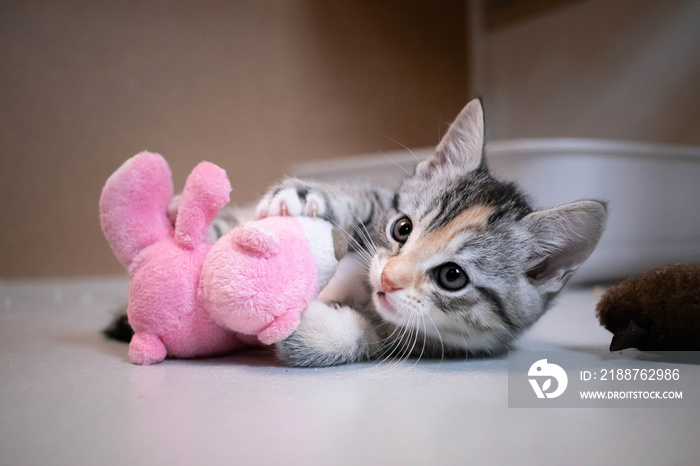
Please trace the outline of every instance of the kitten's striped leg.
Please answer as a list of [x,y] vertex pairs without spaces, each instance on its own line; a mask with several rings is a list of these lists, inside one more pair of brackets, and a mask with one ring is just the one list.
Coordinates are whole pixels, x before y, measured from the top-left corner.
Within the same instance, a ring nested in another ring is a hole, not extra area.
[[371,235],[375,222],[380,215],[391,202],[393,195],[390,191],[379,188],[372,188],[363,185],[326,183],[289,178],[270,189],[258,205],[256,212],[259,217],[279,215],[302,216],[313,216],[322,218],[342,228],[349,234],[365,242],[364,236]]
[[317,301],[313,301],[301,317],[301,321],[296,331],[286,339],[276,344],[277,356],[290,366],[309,367],[320,367],[338,365],[368,360],[375,348],[378,337],[367,319],[356,311],[348,307],[338,307]]
[[254,213],[252,208],[247,209],[243,208],[229,207],[225,207],[220,210],[210,226],[207,235],[207,241],[215,242],[227,233],[232,229],[245,222],[254,219]]

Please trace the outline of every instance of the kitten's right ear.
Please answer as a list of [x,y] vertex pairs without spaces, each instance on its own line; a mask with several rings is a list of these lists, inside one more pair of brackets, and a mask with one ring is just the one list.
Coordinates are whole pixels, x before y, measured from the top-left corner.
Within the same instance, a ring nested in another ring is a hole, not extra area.
[[557,293],[566,283],[570,277],[590,255],[597,245],[604,230],[607,219],[607,208],[605,203],[593,200],[584,200],[575,202],[551,209],[532,213],[523,218],[522,221],[533,236],[533,253],[525,266],[526,274],[533,284],[543,291]]
[[474,99],[467,104],[450,127],[447,133],[437,147],[434,155],[418,164],[416,168],[416,176],[426,178],[432,176],[433,172],[441,168],[448,168],[458,173],[467,173],[483,167],[484,129],[484,120],[482,104],[479,99]]

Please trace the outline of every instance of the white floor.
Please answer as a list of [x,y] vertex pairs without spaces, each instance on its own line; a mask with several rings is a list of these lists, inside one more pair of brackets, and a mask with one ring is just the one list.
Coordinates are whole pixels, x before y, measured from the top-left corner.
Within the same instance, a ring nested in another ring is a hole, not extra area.
[[[388,364],[363,364],[325,369],[295,369],[283,367],[268,353],[243,354],[219,359],[165,362],[157,366],[139,367],[127,363],[127,345],[106,340],[100,332],[126,300],[127,282],[123,279],[0,283],[0,465],[283,464],[321,465],[400,464],[700,464],[700,411],[671,409],[508,409],[507,404],[507,359],[408,362],[395,366]],[[606,348],[611,336],[598,326],[593,310],[600,291],[572,288],[520,343],[523,349]]]

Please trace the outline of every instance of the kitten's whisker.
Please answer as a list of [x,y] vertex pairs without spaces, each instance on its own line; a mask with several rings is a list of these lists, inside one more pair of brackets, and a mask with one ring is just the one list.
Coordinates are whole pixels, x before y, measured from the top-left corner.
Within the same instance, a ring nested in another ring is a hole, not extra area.
[[372,236],[368,230],[366,224],[363,222],[361,222],[362,229],[364,230],[364,234],[373,254],[377,254],[377,247],[372,238]]
[[469,352],[468,351],[468,340],[465,334],[462,329],[463,328],[459,328],[459,331],[461,335],[464,342],[465,356],[465,360],[468,359]]
[[360,256],[367,267],[371,264],[372,256],[351,234],[340,225],[334,221],[330,221],[334,226],[342,231],[345,235],[348,240],[354,242],[356,249],[354,252]]
[[514,330],[512,326],[501,320],[499,320],[501,327],[508,335],[511,339],[511,340],[515,338],[515,336],[512,332],[512,330]]
[[[356,211],[353,216],[353,220],[352,227],[366,244],[368,249],[373,255],[377,253],[377,248],[371,236],[364,223]],[[362,229],[359,229],[361,225]]]
[[[390,355],[385,359],[389,360],[389,356],[392,356],[390,361],[395,361],[398,356],[403,345],[403,339],[407,336],[409,328],[406,324],[411,316],[411,313],[407,313],[400,309],[400,311],[402,314],[402,319],[400,320],[401,332],[398,340],[395,341],[394,349]],[[393,353],[398,350],[396,354]]]
[[389,363],[393,361],[396,357],[395,353],[400,350],[401,344],[406,332],[406,328],[403,324],[406,319],[402,319],[400,326],[398,338],[390,342],[391,352],[383,358],[383,363]]
[[395,339],[390,341],[385,345],[385,349],[382,353],[377,359],[377,366],[384,366],[390,359],[398,347],[397,343],[399,339]]
[[367,273],[369,271],[371,266],[372,256],[369,255],[365,252],[359,251],[361,252],[355,251],[351,252],[354,253],[362,260],[360,262],[363,267],[363,268]]
[[[395,326],[394,329],[390,335],[384,338],[377,340],[380,345],[376,350],[372,352],[372,356],[373,356],[380,351],[384,350],[380,355],[375,357],[374,359],[379,360],[384,356],[391,346],[392,343],[395,343],[395,339],[392,339],[392,336],[401,329],[397,326]],[[386,348],[388,344],[389,348]]]
[[421,359],[424,353],[427,339],[427,330],[425,322],[425,316],[421,316],[421,320],[423,327],[423,345],[417,359],[410,369],[413,369],[418,363]]
[[422,316],[423,332],[424,337],[423,338],[423,345],[419,359],[424,355],[426,345],[428,337],[427,334],[427,327],[424,316]]
[[[369,355],[369,359],[373,368],[378,368],[382,362],[380,358],[384,354],[387,342],[391,335],[384,338],[377,338],[374,342],[374,349]],[[380,324],[380,328],[386,328],[388,324],[386,321]],[[381,355],[377,356],[377,353],[384,350]],[[393,334],[396,330],[395,326],[391,334]],[[389,331],[387,330],[385,333]]]
[[[412,327],[414,327],[415,334],[413,343],[410,349],[407,354],[406,361],[412,356],[413,352],[413,351],[418,340],[419,333],[418,326],[413,324],[412,323]],[[417,324],[418,318],[417,314],[415,318]]]
[[512,328],[506,324],[503,324],[503,328],[505,331],[509,336],[511,340],[515,339],[515,335],[511,332]]
[[[374,257],[377,253],[377,249],[374,243],[369,236],[369,232],[365,232],[367,236],[363,237],[363,233],[358,229],[354,222],[352,225],[354,229],[358,232],[358,234],[364,242],[364,246],[358,242],[354,237],[353,240],[357,245],[357,248],[361,250],[362,255],[364,262],[365,271],[369,272]],[[366,274],[367,278],[369,278],[369,274]]]
[[[388,347],[377,357],[379,366],[383,363],[382,358],[385,358],[386,353],[394,348],[397,341],[395,338],[392,338],[396,333],[402,330],[401,322],[402,323],[405,317],[403,315],[399,325],[394,324],[394,328],[390,335],[382,340],[382,346],[376,350],[379,351],[385,347],[385,343],[388,343]],[[392,354],[390,352],[389,356]]]
[[438,337],[440,341],[441,349],[441,363],[444,358],[444,343],[440,333],[439,329],[433,320],[429,313],[425,314],[431,322],[437,333]]
[[373,245],[365,238],[363,233],[353,221],[352,228],[356,233],[360,240],[364,242],[364,244],[356,240],[355,241],[356,244],[371,256],[377,252],[373,250]]
[[[403,363],[409,359],[417,337],[417,326],[414,325],[414,320],[418,320],[418,315],[410,309],[401,308],[401,312],[403,312],[410,317],[407,322],[405,335],[406,335],[406,343],[401,342],[402,344],[403,354],[401,355],[396,363],[397,366]],[[414,338],[414,343],[409,349],[409,343],[412,338]]]
[[389,370],[395,368],[395,362],[400,352],[402,347],[401,343],[406,333],[406,327],[402,326],[400,338],[393,342],[393,349],[391,353],[385,357],[383,362],[388,365]]
[[383,156],[388,160],[394,164],[408,175],[409,178],[411,178],[414,176],[409,172],[402,166],[393,160],[385,154],[384,153],[380,151]]
[[401,187],[401,183],[391,178],[387,175],[383,173],[382,172],[382,177],[386,179],[388,181],[393,184],[397,187]]
[[[380,341],[378,342],[384,343],[388,342],[394,335],[398,331],[400,331],[400,325],[392,324],[393,328],[392,332],[386,337],[378,340]],[[380,348],[375,351],[375,353],[381,349],[382,348]]]
[[357,241],[353,235],[349,232],[337,224],[336,226],[344,232],[349,241],[352,241],[355,247],[355,253],[362,254],[364,258],[371,258],[371,256],[361,243]]
[[355,252],[362,255],[363,259],[367,262],[367,264],[371,263],[372,253],[367,251],[363,245],[349,232],[338,223],[334,221],[330,220],[333,225],[339,229],[344,232],[349,241],[352,241],[356,248]]
[[438,123],[437,130],[437,139],[438,141],[442,140],[443,135],[442,132],[443,125],[440,118]]
[[395,367],[398,367],[404,364],[406,360],[410,357],[410,353],[408,352],[409,348],[409,344],[413,337],[413,329],[409,327],[407,332],[405,345],[402,346],[402,352],[400,356],[395,363]]
[[396,140],[393,139],[385,135],[384,136],[384,137],[405,149],[415,158],[416,162],[420,163],[420,160],[410,148]]
[[402,327],[400,326],[402,325],[392,324],[393,328],[393,330],[390,335],[380,340],[384,343],[389,342],[390,340],[395,343],[395,339],[392,338],[396,333],[401,331]]
[[396,368],[404,362],[407,355],[408,343],[410,341],[413,334],[413,330],[412,321],[415,316],[412,314],[408,314],[409,318],[406,326],[405,327],[404,335],[406,336],[406,343],[400,346],[401,350],[397,354],[391,367]]

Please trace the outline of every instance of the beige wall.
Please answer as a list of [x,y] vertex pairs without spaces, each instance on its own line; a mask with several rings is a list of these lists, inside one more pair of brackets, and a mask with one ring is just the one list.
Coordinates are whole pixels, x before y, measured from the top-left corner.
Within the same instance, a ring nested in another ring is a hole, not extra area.
[[485,96],[489,136],[494,138],[547,137],[588,137],[700,145],[700,3],[696,0],[590,0],[564,4],[560,7],[511,25],[479,34],[479,72],[475,79],[477,90]]
[[467,98],[465,6],[463,1],[422,2],[418,1],[352,2],[252,0],[248,1],[168,1],[84,2],[2,1],[0,7],[0,277],[79,275],[122,272],[100,233],[97,205],[102,183],[125,159],[143,149],[161,152],[171,161],[176,186],[181,187],[189,170],[203,158],[227,168],[237,202],[250,202],[295,161],[399,148],[389,137],[411,147],[435,144],[441,128],[455,116]]

